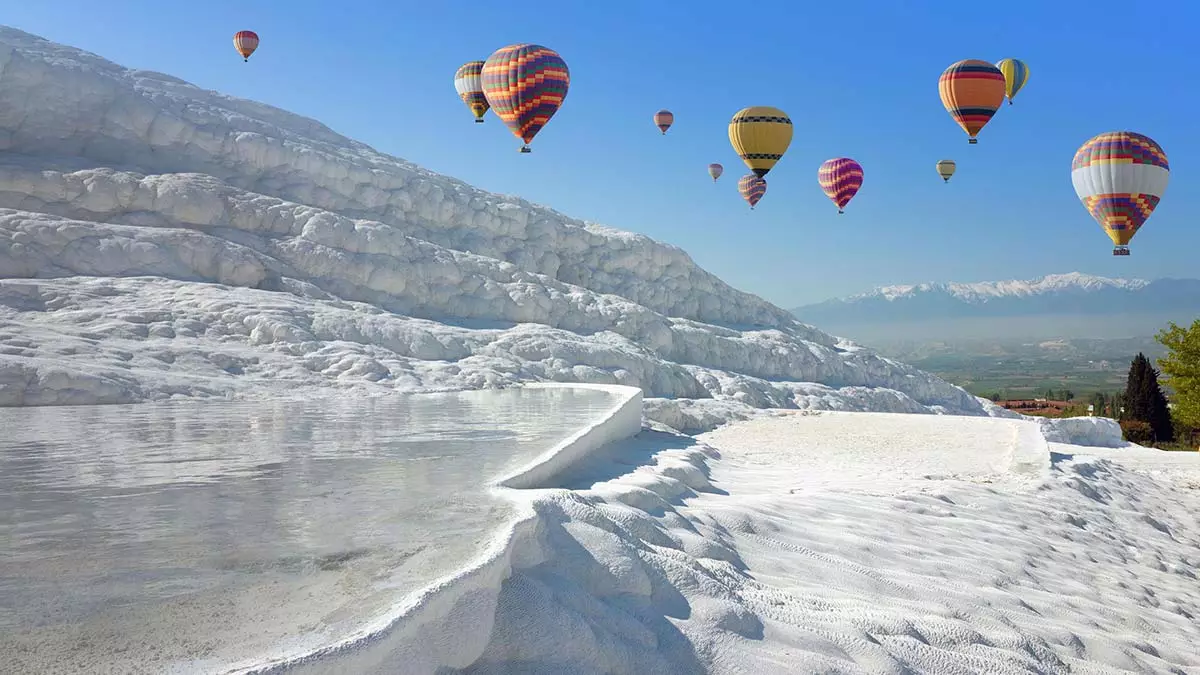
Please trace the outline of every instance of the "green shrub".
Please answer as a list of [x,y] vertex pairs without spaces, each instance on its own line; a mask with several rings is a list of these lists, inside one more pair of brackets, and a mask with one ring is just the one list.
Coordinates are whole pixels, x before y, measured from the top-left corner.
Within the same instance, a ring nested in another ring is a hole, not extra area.
[[1124,420],[1119,423],[1122,429],[1125,440],[1134,443],[1141,445],[1149,445],[1153,440],[1153,433],[1151,425],[1149,423],[1137,420]]

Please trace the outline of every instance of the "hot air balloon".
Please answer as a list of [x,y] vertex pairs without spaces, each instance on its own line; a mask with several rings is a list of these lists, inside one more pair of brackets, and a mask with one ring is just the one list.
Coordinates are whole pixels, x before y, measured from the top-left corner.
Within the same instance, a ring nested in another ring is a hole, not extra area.
[[860,164],[851,158],[836,158],[825,161],[818,169],[818,181],[825,194],[837,205],[839,214],[843,213],[843,209],[859,190],[863,182],[863,170]]
[[455,89],[461,99],[474,114],[476,123],[483,123],[483,118],[490,106],[483,92],[481,74],[485,61],[471,61],[461,66],[455,73],[454,82]]
[[1023,87],[1027,82],[1029,78],[1029,68],[1025,63],[1017,59],[1007,58],[997,63],[996,67],[1001,71],[1004,76],[1006,84],[1005,91],[1009,104],[1011,105],[1015,96]]
[[793,134],[793,125],[787,114],[777,108],[762,106],[743,108],[733,116],[728,128],[729,139],[736,153],[754,173],[760,177],[764,177],[782,157],[790,144]]
[[956,164],[954,160],[945,159],[937,162],[936,166],[938,174],[944,179],[947,184],[951,176],[956,172]]
[[1073,159],[1071,177],[1076,193],[1093,217],[1103,228],[1114,243],[1113,255],[1129,255],[1128,244],[1157,206],[1167,186],[1169,171],[1167,156],[1161,147],[1148,136],[1129,131],[1102,133],[1090,139],[1079,148]]
[[723,171],[723,166],[719,163],[713,163],[708,166],[708,171],[709,175],[713,178],[714,184],[718,178],[722,175]]
[[1003,73],[993,65],[981,60],[969,59],[952,64],[941,75],[939,81],[939,91],[942,103],[953,118],[968,134],[970,144],[977,143],[976,136],[995,114],[1004,100],[1006,83]]
[[654,123],[661,131],[664,136],[673,123],[674,119],[674,115],[669,111],[664,109],[654,113]]
[[241,54],[246,62],[251,54],[257,49],[260,41],[258,36],[255,32],[247,30],[236,32],[233,38],[233,42],[237,51]]
[[540,45],[524,43],[506,46],[493,53],[485,62],[481,76],[484,96],[495,113],[524,144],[519,152],[530,153],[529,144],[561,106],[568,92],[570,79],[567,65],[558,53]]
[[755,206],[765,194],[767,187],[767,182],[759,175],[752,173],[744,176],[739,180],[738,189],[744,199],[749,203],[751,210],[753,210]]

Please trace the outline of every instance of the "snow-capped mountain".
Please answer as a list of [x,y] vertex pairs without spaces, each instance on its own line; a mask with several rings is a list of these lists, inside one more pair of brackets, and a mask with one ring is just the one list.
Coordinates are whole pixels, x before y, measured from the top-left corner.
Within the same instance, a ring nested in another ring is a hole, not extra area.
[[181,396],[234,397],[276,396],[335,388],[357,393],[491,387],[540,380],[633,384],[646,392],[648,413],[676,427],[703,427],[713,411],[745,405],[982,414],[979,400],[935,377],[798,323],[788,312],[729,286],[699,267],[681,250],[641,236],[579,221],[521,199],[488,193],[348,140],[319,123],[260,103],[225,96],[159,73],[126,69],[94,55],[9,28],[0,28],[0,406],[131,402]]
[[1153,281],[1100,277],[1075,272],[1032,279],[973,283],[931,283],[880,287],[869,292],[796,308],[794,314],[809,323],[833,322],[837,324],[915,320],[1048,315],[1116,315],[1136,313],[1180,311],[1185,314],[1200,312],[1200,279],[1161,279]]

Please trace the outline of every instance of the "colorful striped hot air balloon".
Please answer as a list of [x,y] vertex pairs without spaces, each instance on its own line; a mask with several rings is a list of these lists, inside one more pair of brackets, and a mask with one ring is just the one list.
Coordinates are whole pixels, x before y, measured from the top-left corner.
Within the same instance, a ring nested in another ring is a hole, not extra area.
[[506,46],[493,53],[485,62],[481,76],[484,95],[492,110],[524,144],[520,150],[523,154],[530,152],[529,144],[560,108],[568,92],[570,80],[568,66],[557,52],[539,45],[525,43]]
[[851,158],[836,158],[825,161],[818,169],[818,181],[825,194],[837,205],[839,214],[843,213],[843,209],[859,190],[863,182],[863,170],[860,164]]
[[236,32],[233,38],[233,42],[238,53],[242,56],[247,63],[249,57],[257,48],[260,42],[259,37],[255,32],[247,30]]
[[787,114],[777,108],[762,106],[743,108],[734,115],[728,127],[729,139],[736,153],[754,173],[760,177],[764,177],[782,157],[790,144],[793,134],[793,125]]
[[1129,255],[1128,244],[1156,208],[1166,188],[1169,175],[1168,159],[1160,145],[1145,135],[1128,131],[1102,133],[1090,139],[1080,147],[1073,158],[1071,179],[1077,195],[1093,217],[1104,229],[1114,244],[1113,255]]
[[461,99],[468,107],[474,115],[476,123],[483,123],[483,118],[490,106],[483,92],[481,73],[485,62],[481,60],[477,61],[471,61],[461,66],[456,72],[454,78],[455,89]]
[[1029,78],[1029,68],[1024,62],[1017,59],[1010,58],[1006,58],[997,63],[996,67],[1001,71],[1004,76],[1006,84],[1005,92],[1009,103],[1011,105],[1015,96],[1025,85]]
[[1004,101],[1006,83],[1003,73],[991,64],[981,60],[969,59],[952,64],[941,75],[939,81],[939,92],[943,105],[954,119],[968,134],[970,144],[977,143],[976,136],[994,115]]
[[664,109],[654,113],[654,123],[659,128],[664,136],[673,123],[674,119],[674,115],[669,111]]
[[936,167],[938,173],[944,180],[947,183],[954,174],[956,170],[956,164],[954,160],[945,159],[937,162]]
[[723,166],[719,163],[713,163],[708,166],[708,173],[712,177],[714,184],[721,175],[722,175],[723,171]]
[[739,180],[738,187],[739,191],[752,210],[755,206],[765,194],[767,187],[767,182],[759,175],[752,173],[744,176]]

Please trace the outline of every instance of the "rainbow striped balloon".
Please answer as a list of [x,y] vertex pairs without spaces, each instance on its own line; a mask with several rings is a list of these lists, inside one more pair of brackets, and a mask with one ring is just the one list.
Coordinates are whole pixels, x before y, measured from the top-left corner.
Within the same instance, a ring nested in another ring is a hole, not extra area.
[[995,114],[1005,100],[1006,82],[1003,72],[995,66],[982,60],[968,59],[954,63],[945,70],[939,80],[939,92],[943,105],[953,118],[968,134],[970,144],[977,143],[976,136]]
[[483,123],[483,118],[490,107],[483,91],[481,74],[485,61],[470,61],[459,68],[456,72],[454,78],[455,89],[461,99],[474,114],[476,123]]
[[765,179],[753,173],[744,176],[739,180],[738,187],[739,191],[744,199],[749,203],[751,210],[753,210],[755,206],[765,194],[767,187],[767,183]]
[[1114,255],[1128,255],[1127,246],[1155,209],[1165,191],[1169,176],[1169,165],[1165,152],[1152,138],[1131,131],[1104,132],[1090,139],[1077,150],[1072,163],[1072,182],[1077,195],[1093,217],[1103,228],[1114,244]]
[[484,94],[492,110],[524,144],[519,152],[530,153],[529,144],[560,108],[568,92],[570,80],[568,66],[558,53],[540,45],[524,43],[506,46],[494,52],[485,62],[481,75]]
[[836,158],[827,160],[818,169],[818,182],[825,193],[835,204],[838,208],[838,214],[843,213],[843,209],[859,190],[863,182],[863,170],[860,164],[851,158]]

